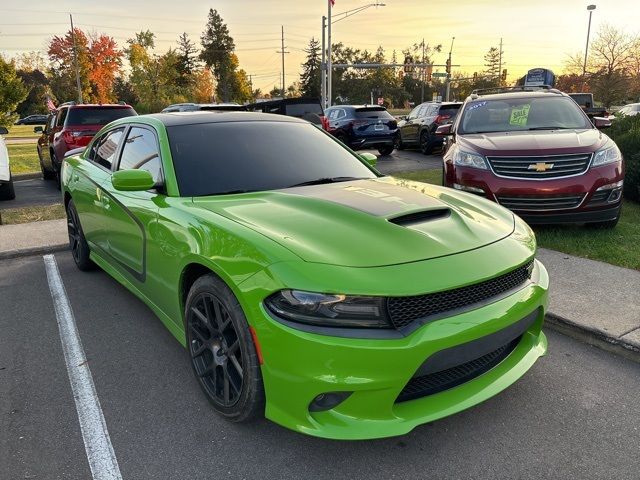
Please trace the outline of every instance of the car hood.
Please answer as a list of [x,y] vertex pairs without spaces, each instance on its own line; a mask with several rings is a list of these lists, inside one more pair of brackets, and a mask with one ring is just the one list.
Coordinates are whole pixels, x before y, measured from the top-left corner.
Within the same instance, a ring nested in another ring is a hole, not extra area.
[[471,150],[484,155],[544,155],[574,153],[590,153],[599,149],[608,141],[608,137],[596,129],[584,129],[580,130],[555,130],[515,132],[500,132],[480,134],[464,134],[457,137],[460,148]]
[[352,181],[325,185],[308,186],[275,191],[213,197],[197,197],[193,199],[194,205],[223,216],[258,232],[287,248],[305,261],[356,267],[370,267],[407,263],[455,254],[485,246],[510,235],[514,229],[514,215],[494,203],[472,195],[441,187],[387,177],[377,179]]

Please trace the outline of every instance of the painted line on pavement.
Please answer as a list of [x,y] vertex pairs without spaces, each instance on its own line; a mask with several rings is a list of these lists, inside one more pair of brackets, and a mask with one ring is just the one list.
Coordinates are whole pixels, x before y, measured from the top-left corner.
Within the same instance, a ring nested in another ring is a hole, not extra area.
[[71,385],[88,461],[94,480],[122,480],[117,460],[111,443],[106,424],[89,367],[77,328],[74,316],[54,255],[49,254],[43,257],[48,281],[56,316],[68,374]]

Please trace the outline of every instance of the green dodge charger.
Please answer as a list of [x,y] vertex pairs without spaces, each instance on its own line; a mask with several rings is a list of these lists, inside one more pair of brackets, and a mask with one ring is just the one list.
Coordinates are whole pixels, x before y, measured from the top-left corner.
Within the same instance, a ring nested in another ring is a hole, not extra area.
[[145,302],[186,349],[196,378],[215,411],[230,421],[245,421],[262,415],[288,428],[311,435],[339,439],[362,439],[402,435],[419,425],[459,412],[495,395],[520,378],[546,350],[547,342],[541,330],[547,302],[548,274],[535,257],[536,242],[532,230],[513,213],[485,199],[451,189],[384,176],[375,170],[371,156],[359,156],[310,123],[289,117],[243,112],[184,112],[124,118],[111,123],[98,133],[83,153],[65,158],[62,179],[72,257],[82,271],[97,265]]

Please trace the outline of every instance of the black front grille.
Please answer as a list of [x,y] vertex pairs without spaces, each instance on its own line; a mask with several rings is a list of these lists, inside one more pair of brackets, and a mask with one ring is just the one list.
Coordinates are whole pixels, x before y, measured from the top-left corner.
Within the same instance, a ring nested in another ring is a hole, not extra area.
[[473,379],[488,371],[499,363],[509,355],[517,345],[521,337],[519,337],[514,340],[485,355],[465,363],[443,370],[425,375],[412,378],[403,389],[395,402],[402,402],[419,398],[437,393],[454,387],[460,385]]
[[487,157],[495,173],[501,176],[515,178],[531,178],[540,179],[555,178],[579,174],[585,172],[589,165],[592,154],[576,154],[545,156],[531,156]]
[[537,195],[501,196],[497,196],[498,202],[506,208],[516,211],[535,211],[548,210],[569,209],[578,207],[584,198],[584,194],[578,194],[576,195],[557,195],[545,196]]
[[459,309],[483,302],[524,284],[530,276],[532,261],[510,272],[490,280],[472,285],[451,290],[416,296],[406,297],[392,297],[388,299],[388,313],[395,328],[401,328],[418,319],[422,319],[438,315],[448,311]]

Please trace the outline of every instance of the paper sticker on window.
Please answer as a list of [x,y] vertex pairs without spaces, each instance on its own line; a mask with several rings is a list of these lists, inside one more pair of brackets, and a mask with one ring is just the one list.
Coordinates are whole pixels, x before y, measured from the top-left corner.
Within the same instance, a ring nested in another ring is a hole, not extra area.
[[484,102],[479,102],[471,104],[468,109],[469,111],[485,106],[487,103],[487,101],[482,101]]
[[530,104],[524,104],[513,108],[511,112],[510,121],[510,125],[519,126],[526,126],[527,124],[530,107]]

